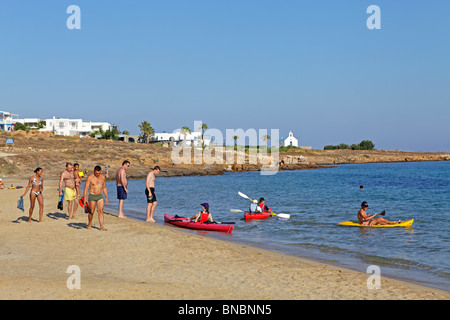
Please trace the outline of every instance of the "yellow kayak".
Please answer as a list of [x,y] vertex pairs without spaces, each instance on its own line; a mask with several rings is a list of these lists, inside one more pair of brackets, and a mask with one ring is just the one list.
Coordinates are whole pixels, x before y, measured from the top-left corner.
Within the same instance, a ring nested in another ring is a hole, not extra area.
[[414,219],[410,219],[410,220],[403,221],[398,224],[386,225],[374,225],[372,226],[362,225],[357,221],[346,221],[338,223],[338,225],[348,226],[367,227],[411,227],[414,221]]

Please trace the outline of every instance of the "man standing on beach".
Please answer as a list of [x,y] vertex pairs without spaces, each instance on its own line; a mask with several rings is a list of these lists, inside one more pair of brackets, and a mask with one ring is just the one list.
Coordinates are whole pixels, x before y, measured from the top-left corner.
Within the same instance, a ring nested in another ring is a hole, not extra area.
[[121,218],[125,218],[123,211],[124,200],[127,199],[127,195],[128,191],[127,187],[128,183],[126,174],[126,170],[130,167],[130,161],[127,160],[123,161],[122,166],[116,173],[117,198],[119,201],[119,210],[118,217]]
[[[90,210],[91,211],[88,216],[88,230],[90,230],[92,226],[92,222],[95,209],[97,207],[98,216],[100,225],[100,230],[104,231],[108,230],[104,228],[104,222],[103,209],[105,204],[108,204],[108,197],[107,188],[105,182],[105,177],[101,173],[101,167],[97,165],[94,169],[94,173],[90,175],[87,179],[84,190],[84,199],[87,199],[89,204]],[[89,190],[89,196],[87,197],[88,188]]]
[[63,181],[65,186],[64,193],[64,200],[68,202],[68,210],[69,220],[75,217],[75,212],[73,204],[73,201],[76,200],[77,194],[76,185],[73,173],[73,165],[70,163],[66,163],[66,170],[62,172],[60,176],[59,187],[59,195],[62,196],[63,192],[62,185]]
[[155,192],[155,181],[156,175],[160,172],[160,168],[159,166],[155,166],[153,170],[148,173],[146,181],[146,187],[145,192],[147,199],[147,207],[146,211],[147,215],[146,221],[149,222],[154,223],[155,221],[153,218],[153,216],[157,203]]

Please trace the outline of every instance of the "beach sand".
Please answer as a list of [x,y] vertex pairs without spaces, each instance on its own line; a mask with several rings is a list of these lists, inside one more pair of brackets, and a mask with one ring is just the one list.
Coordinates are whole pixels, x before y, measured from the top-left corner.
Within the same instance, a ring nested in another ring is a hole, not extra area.
[[[449,292],[382,277],[380,289],[367,289],[368,274],[248,246],[209,238],[205,236],[189,233],[171,226],[151,224],[130,219],[121,219],[112,214],[105,214],[105,226],[109,231],[100,231],[96,212],[92,230],[87,230],[87,215],[79,208],[75,220],[67,221],[66,212],[57,210],[57,181],[46,181],[44,187],[44,222],[38,223],[38,203],[34,209],[33,222],[28,224],[29,195],[24,198],[25,213],[16,208],[17,200],[24,190],[0,190],[0,299],[212,299],[248,299],[252,300],[281,299],[450,299]],[[67,281],[71,274],[66,272],[68,267],[74,265],[79,266],[81,274],[81,289],[68,289]],[[6,181],[7,185],[25,185],[26,181]],[[160,222],[162,213],[156,212],[155,216]]]

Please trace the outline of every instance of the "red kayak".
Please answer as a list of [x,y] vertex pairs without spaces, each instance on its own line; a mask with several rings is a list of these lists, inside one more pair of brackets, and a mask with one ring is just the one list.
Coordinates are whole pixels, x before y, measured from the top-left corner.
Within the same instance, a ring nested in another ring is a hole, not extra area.
[[254,219],[266,219],[271,216],[271,213],[268,212],[256,213],[245,212],[244,215],[245,220]]
[[164,221],[179,227],[200,230],[217,231],[229,233],[233,233],[232,232],[234,228],[234,225],[228,224],[210,223],[196,222],[189,222],[189,218],[181,217],[175,217],[166,213],[164,216]]

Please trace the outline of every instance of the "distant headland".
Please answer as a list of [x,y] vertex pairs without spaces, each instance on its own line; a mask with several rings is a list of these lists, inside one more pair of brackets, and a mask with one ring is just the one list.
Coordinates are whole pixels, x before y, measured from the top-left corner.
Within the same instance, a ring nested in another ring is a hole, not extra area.
[[[29,177],[36,167],[43,167],[46,179],[57,179],[59,175],[64,169],[66,162],[79,163],[81,170],[91,172],[95,164],[110,170],[109,179],[114,178],[114,173],[121,165],[122,161],[126,159],[132,163],[127,173],[130,179],[143,179],[151,168],[158,164],[162,169],[160,176],[220,175],[225,172],[242,171],[260,171],[262,164],[245,161],[238,164],[226,162],[221,164],[217,162],[210,164],[203,162],[193,161],[189,164],[174,164],[172,157],[172,147],[166,145],[135,143],[91,138],[67,137],[33,131],[27,132],[20,131],[11,133],[5,132],[0,132],[0,177]],[[280,151],[277,156],[277,170],[289,170],[312,169],[328,167],[338,164],[422,161],[450,161],[450,153],[440,152],[418,152],[374,150],[352,150],[348,149],[320,150],[305,148],[293,148],[284,152]],[[14,144],[6,144],[6,139],[14,139]],[[258,161],[263,160],[258,154]],[[271,158],[269,153],[265,158]]]

